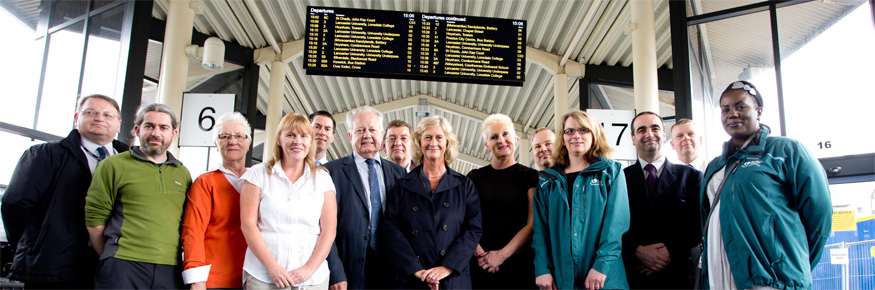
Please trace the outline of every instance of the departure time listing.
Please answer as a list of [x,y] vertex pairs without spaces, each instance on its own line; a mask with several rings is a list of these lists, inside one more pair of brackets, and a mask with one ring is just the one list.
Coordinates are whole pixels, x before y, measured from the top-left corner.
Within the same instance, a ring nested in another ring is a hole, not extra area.
[[305,53],[305,67],[308,71],[349,72],[366,76],[410,78],[429,80],[442,80],[475,79],[505,81],[521,84],[524,80],[525,46],[525,21],[478,17],[391,11],[319,7],[308,7],[307,31]]

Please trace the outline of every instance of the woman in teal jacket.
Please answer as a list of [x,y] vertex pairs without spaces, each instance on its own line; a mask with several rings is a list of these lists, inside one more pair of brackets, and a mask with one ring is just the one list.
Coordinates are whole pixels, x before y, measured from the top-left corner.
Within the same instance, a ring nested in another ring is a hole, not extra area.
[[563,134],[556,141],[556,150],[553,155],[555,166],[540,173],[539,185],[533,201],[534,213],[532,246],[535,253],[535,273],[537,286],[542,290],[561,289],[629,289],[621,253],[621,237],[630,227],[630,218],[627,191],[622,167],[618,162],[607,159],[611,150],[604,132],[598,122],[585,112],[573,111],[557,120],[558,133]]
[[[770,128],[759,123],[763,105],[762,98],[754,86],[745,80],[729,84],[720,97],[721,119],[724,129],[732,138],[724,144],[724,153],[708,164],[700,197],[703,226],[707,227],[703,268],[704,285],[711,289],[746,289],[754,287],[761,289],[810,289],[812,285],[811,270],[816,266],[831,228],[832,204],[825,172],[819,162],[797,141],[787,138],[770,136]],[[710,219],[708,215],[713,199],[717,201]],[[715,199],[722,184],[720,195]]]

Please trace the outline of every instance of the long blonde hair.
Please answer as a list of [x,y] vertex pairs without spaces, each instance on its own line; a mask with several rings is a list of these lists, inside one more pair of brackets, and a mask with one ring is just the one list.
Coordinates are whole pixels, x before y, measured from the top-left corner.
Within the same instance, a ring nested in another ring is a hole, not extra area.
[[[282,118],[277,129],[275,137],[277,143],[284,132],[297,131],[311,136],[309,151],[304,161],[306,166],[310,167],[310,171],[315,173],[316,168],[315,161],[315,141],[313,129],[307,117],[307,116],[297,113],[289,113]],[[272,175],[272,167],[278,163],[282,165],[283,157],[283,148],[278,144],[275,145],[271,157],[265,167],[269,175]]]
[[564,115],[559,119],[556,120],[556,132],[557,136],[554,147],[559,148],[553,152],[552,158],[556,164],[565,167],[569,165],[569,153],[563,138],[566,120],[570,118],[574,120],[580,127],[589,129],[592,135],[593,142],[590,148],[584,155],[587,161],[591,162],[600,157],[609,159],[612,149],[607,141],[606,135],[602,127],[598,121],[586,112],[575,110]]

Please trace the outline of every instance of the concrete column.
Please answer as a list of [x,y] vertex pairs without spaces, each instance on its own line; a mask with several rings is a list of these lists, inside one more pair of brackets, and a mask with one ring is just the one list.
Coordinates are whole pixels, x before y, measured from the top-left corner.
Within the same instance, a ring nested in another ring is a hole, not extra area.
[[526,166],[530,166],[532,161],[531,148],[531,140],[528,136],[525,139],[521,138],[518,143],[517,149],[519,153],[517,162]]
[[276,144],[276,140],[277,128],[283,116],[283,92],[285,84],[285,72],[287,64],[281,61],[275,61],[271,63],[270,74],[270,78],[269,82],[267,112],[265,126],[265,142],[263,148],[263,162],[268,162],[272,156],[273,151]]
[[553,83],[554,85],[554,107],[555,119],[557,119],[569,112],[569,108],[570,106],[568,96],[568,75],[563,73],[554,75]]
[[635,0],[629,2],[631,6],[631,22],[629,27],[632,32],[633,58],[633,72],[634,90],[635,108],[637,112],[650,111],[659,114],[658,85],[656,55],[654,9],[654,0]]
[[[192,0],[169,0],[169,4],[162,55],[157,102],[162,103],[170,107],[179,119],[182,106],[182,95],[186,88],[189,60],[185,53],[185,46],[191,44],[191,40],[193,27],[194,11],[191,7]],[[179,158],[178,138],[173,140],[169,151]]]

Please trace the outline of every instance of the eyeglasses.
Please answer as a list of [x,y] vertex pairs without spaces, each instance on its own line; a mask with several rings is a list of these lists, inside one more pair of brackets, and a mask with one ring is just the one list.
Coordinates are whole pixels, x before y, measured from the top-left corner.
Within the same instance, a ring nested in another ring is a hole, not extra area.
[[751,86],[740,81],[735,81],[737,82],[732,83],[731,89],[742,89],[748,92],[750,95],[755,96],[757,95],[757,90],[752,87]]
[[575,132],[576,132],[582,135],[586,134],[590,132],[590,129],[586,128],[580,128],[576,129],[570,128],[568,128],[564,130],[563,133],[568,136],[573,136]]
[[88,117],[93,118],[97,117],[98,115],[102,115],[104,119],[111,121],[118,119],[119,117],[115,114],[111,112],[99,112],[95,110],[89,109],[82,111],[79,112],[81,113]]
[[246,135],[240,135],[224,134],[220,134],[222,135],[218,135],[218,139],[222,140],[223,141],[230,141],[232,137],[233,138],[239,141],[243,141],[248,140],[249,137]]

